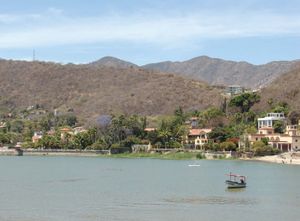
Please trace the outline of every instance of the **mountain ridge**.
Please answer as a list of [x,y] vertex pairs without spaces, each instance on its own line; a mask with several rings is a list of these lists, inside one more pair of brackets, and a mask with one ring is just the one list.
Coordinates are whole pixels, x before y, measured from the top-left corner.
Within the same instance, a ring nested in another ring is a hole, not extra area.
[[246,61],[238,61],[226,60],[219,58],[214,58],[203,55],[183,61],[165,61],[143,65],[139,66],[133,63],[113,57],[108,56],[87,64],[87,65],[96,67],[103,66],[119,68],[138,68],[154,70],[178,75],[187,78],[204,81],[212,85],[240,85],[247,88],[255,89],[265,87],[282,74],[292,70],[297,63],[300,63],[300,60],[284,61],[271,61],[267,63],[258,65],[250,63]]
[[193,79],[202,80],[213,85],[240,85],[249,88],[259,88],[267,85],[283,73],[287,72],[293,69],[296,64],[300,62],[300,60],[288,61],[273,61],[260,65],[256,65],[243,61],[236,62],[234,61],[229,61],[217,58],[211,58],[207,56],[200,56],[182,62],[178,61],[174,62],[169,61],[149,64],[142,66],[142,68],[149,69],[158,70],[169,73],[173,73]]
[[93,119],[102,114],[110,114],[119,113],[130,114],[151,115],[170,114],[180,106],[186,110],[200,110],[212,106],[219,106],[222,100],[220,93],[221,90],[210,86],[203,82],[193,80],[185,79],[179,76],[163,72],[133,68],[122,69],[111,67],[93,67],[71,64],[63,65],[55,63],[18,61],[0,61],[0,107],[5,107],[21,109],[38,104],[50,110],[57,109],[73,109],[75,114],[82,119]]
[[[165,61],[156,63],[152,63],[141,66],[135,64],[121,59],[110,56],[106,56],[101,58],[98,60],[85,64],[81,64],[77,65],[95,69],[103,67],[107,67],[119,69],[136,69],[141,70],[141,69],[158,71],[172,74],[193,80],[198,80],[203,81],[211,85],[222,85],[220,86],[238,85],[252,89],[257,89],[265,87],[268,85],[278,77],[285,73],[293,70],[300,62],[300,60],[284,61],[273,61],[263,64],[255,65],[245,61],[237,61],[225,60],[218,58],[212,58],[208,56],[198,56],[185,61]],[[64,64],[69,66],[76,65],[74,64]],[[1,60],[5,62],[10,60]],[[59,64],[52,62],[46,62],[50,63]]]
[[279,102],[288,104],[291,109],[299,111],[300,109],[300,87],[299,89],[300,81],[300,65],[297,65],[295,69],[282,75],[279,77],[266,87],[262,89],[260,93],[261,97],[260,101],[255,107],[256,110],[265,110],[270,108],[270,106],[275,105]]

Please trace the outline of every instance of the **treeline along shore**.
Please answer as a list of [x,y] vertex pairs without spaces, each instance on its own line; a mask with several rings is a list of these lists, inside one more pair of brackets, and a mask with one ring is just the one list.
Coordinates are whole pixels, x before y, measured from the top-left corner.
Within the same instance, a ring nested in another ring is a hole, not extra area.
[[246,92],[242,91],[231,96],[224,96],[224,101],[220,107],[212,107],[202,110],[188,110],[178,107],[172,115],[146,116],[117,114],[101,115],[94,122],[87,124],[79,120],[72,110],[62,113],[45,109],[39,105],[32,106],[22,110],[6,111],[1,113],[0,134],[1,154],[14,149],[25,155],[59,155],[82,156],[139,157],[147,157],[183,159],[199,159],[250,158],[268,155],[276,155],[288,152],[297,152],[300,145],[300,135],[298,127],[300,112],[289,107],[287,103],[269,100],[267,109],[263,111],[258,111],[253,108],[260,100],[260,95],[256,92]]

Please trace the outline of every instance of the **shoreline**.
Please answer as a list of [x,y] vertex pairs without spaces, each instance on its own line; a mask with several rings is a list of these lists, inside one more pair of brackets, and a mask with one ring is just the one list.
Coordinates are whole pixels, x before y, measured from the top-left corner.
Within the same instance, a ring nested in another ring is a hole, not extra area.
[[107,151],[96,151],[90,150],[86,151],[74,150],[23,150],[23,156],[68,156],[87,157],[96,157],[100,155],[108,155],[109,152]]
[[291,153],[287,152],[289,153],[284,153],[276,155],[270,156],[255,157],[255,158],[249,160],[251,160],[265,162],[271,163],[282,164],[296,165],[300,165],[300,153]]
[[[66,151],[58,150],[24,150],[23,152],[23,156],[51,156],[90,157],[113,158],[126,158],[130,159],[147,158],[151,159],[174,160],[200,160],[204,159],[209,160],[235,160],[252,161],[272,163],[281,164],[296,165],[300,165],[300,153],[284,153],[276,155],[268,156],[255,157],[251,158],[237,157],[233,157],[228,154],[214,153],[205,153],[193,151],[187,152],[173,152],[159,153],[155,152],[149,153],[142,152],[138,153],[130,153],[110,154],[109,151],[86,151],[70,150]],[[0,155],[5,155],[0,153]]]
[[181,151],[175,150],[163,152],[158,151],[146,152],[128,152],[122,153],[112,154],[107,150],[98,150],[100,151],[92,150],[35,150],[31,149],[29,150],[24,149],[22,153],[23,156],[64,156],[91,157],[114,158],[148,158],[159,159],[176,160],[180,160],[213,159],[238,159],[233,157],[228,153],[204,153],[200,151]]

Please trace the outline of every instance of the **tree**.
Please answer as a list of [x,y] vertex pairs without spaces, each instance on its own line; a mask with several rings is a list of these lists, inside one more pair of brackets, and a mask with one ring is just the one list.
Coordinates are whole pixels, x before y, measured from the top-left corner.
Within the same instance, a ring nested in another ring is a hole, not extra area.
[[265,137],[264,137],[260,139],[262,140],[261,141],[266,145],[268,145],[269,139]]
[[33,123],[31,121],[27,121],[26,123],[25,121],[25,126],[23,130],[23,141],[28,141],[29,143],[32,139],[32,137],[34,133],[33,127]]
[[252,146],[252,147],[254,151],[255,156],[271,155],[278,154],[280,151],[277,149],[267,145],[262,141],[255,141]]
[[77,121],[77,117],[75,115],[71,114],[65,114],[67,115],[56,116],[55,119],[55,126],[61,127],[62,126],[68,126],[72,127],[76,125]]
[[184,111],[183,111],[182,107],[178,107],[174,112],[175,118],[176,116],[176,121],[181,124],[185,121]]
[[254,150],[258,148],[264,147],[267,145],[262,141],[257,141],[253,142],[252,148],[254,149]]
[[59,149],[61,148],[60,137],[56,136],[54,136],[44,135],[38,142],[36,146],[39,147],[49,149],[47,148],[52,149]]
[[274,131],[276,133],[283,133],[284,131],[284,126],[285,126],[283,122],[283,121],[278,120],[276,121],[275,121],[273,125]]
[[104,150],[108,149],[106,145],[99,140],[97,141],[91,145],[91,148],[94,150]]
[[166,149],[167,144],[170,140],[172,135],[171,130],[170,132],[169,128],[165,127],[161,128],[160,128],[158,132],[158,136],[162,142],[162,143]]
[[21,120],[14,120],[10,122],[10,131],[13,132],[18,133],[22,133],[22,132],[24,128],[24,122]]
[[204,127],[215,127],[223,125],[224,118],[225,114],[220,109],[213,107],[205,110],[199,114],[199,123]]
[[34,148],[35,146],[35,144],[33,142],[29,141],[25,142],[22,143],[22,148],[26,149],[30,148]]
[[128,136],[126,139],[121,142],[121,145],[125,147],[130,147],[135,144],[141,144],[142,142],[142,140],[137,137],[133,136]]
[[155,131],[151,131],[147,132],[146,136],[146,140],[147,139],[149,140],[151,144],[154,144],[158,142],[159,140],[159,135],[157,130],[153,130]]
[[300,111],[292,111],[288,114],[288,118],[291,124],[294,125],[298,124],[300,117]]
[[49,131],[52,125],[50,116],[49,115],[44,117],[39,121],[39,125],[41,129],[41,130],[45,132],[45,131]]
[[286,115],[288,114],[289,110],[288,104],[285,102],[278,102],[277,104],[273,106],[272,111],[272,112],[279,113],[284,113]]
[[87,147],[92,145],[93,143],[93,141],[90,136],[88,132],[84,132],[76,134],[73,138],[73,143],[76,149],[86,149]]
[[172,145],[177,147],[180,146],[176,143],[181,143],[184,136],[185,137],[187,133],[187,127],[181,123],[185,122],[180,118],[179,119],[177,115],[172,117],[166,118],[162,120],[161,124],[157,132],[158,138],[159,141],[163,144],[166,149],[167,145],[169,148],[171,144]]
[[243,94],[236,96],[230,100],[229,106],[233,107],[234,106],[240,108],[241,113],[244,113],[249,111],[252,106],[256,103],[260,101],[260,97],[258,94],[254,93],[243,93]]
[[0,133],[0,143],[2,144],[6,144],[10,143],[10,135],[6,133]]
[[135,136],[139,137],[143,137],[144,135],[144,131],[146,124],[146,118],[141,117],[141,118],[136,115],[134,115],[125,119],[125,121],[123,123],[125,128]]
[[208,133],[209,139],[213,139],[215,141],[219,143],[222,142],[226,141],[227,137],[228,139],[228,134],[224,127],[218,127],[214,128],[209,134]]
[[230,141],[226,141],[221,143],[220,144],[220,148],[227,151],[235,151],[237,148],[236,144],[234,142]]

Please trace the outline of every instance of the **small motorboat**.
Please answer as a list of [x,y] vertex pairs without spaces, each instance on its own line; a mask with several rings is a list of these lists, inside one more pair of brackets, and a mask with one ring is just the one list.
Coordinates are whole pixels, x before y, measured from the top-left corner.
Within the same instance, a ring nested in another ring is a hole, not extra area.
[[227,188],[231,189],[236,188],[245,188],[246,186],[246,177],[244,176],[233,174],[231,173],[226,175],[229,176],[229,180],[226,180],[225,183],[227,184]]

